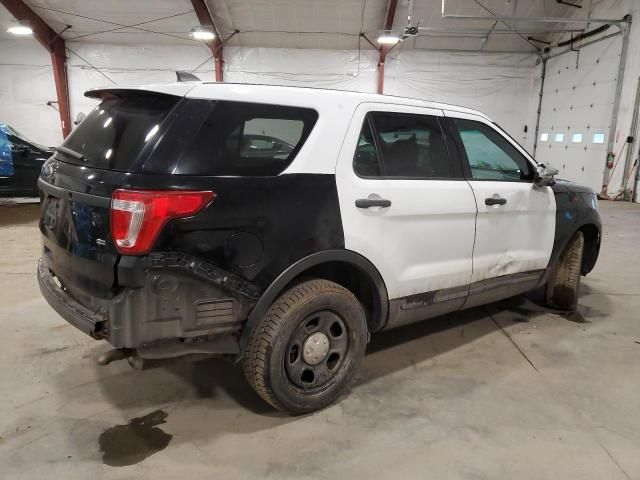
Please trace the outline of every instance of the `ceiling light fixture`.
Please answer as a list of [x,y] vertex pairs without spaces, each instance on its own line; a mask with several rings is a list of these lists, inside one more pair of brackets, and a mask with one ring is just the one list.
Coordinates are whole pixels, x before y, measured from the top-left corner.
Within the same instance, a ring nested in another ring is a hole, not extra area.
[[193,28],[192,27],[190,34],[193,38],[197,40],[208,41],[215,39],[216,36],[211,26],[198,26]]
[[384,45],[394,45],[398,43],[401,39],[399,35],[388,33],[384,33],[379,36],[377,40],[378,43]]
[[33,29],[28,25],[22,23],[18,23],[11,26],[7,29],[7,32],[15,35],[22,36],[32,35],[33,33]]

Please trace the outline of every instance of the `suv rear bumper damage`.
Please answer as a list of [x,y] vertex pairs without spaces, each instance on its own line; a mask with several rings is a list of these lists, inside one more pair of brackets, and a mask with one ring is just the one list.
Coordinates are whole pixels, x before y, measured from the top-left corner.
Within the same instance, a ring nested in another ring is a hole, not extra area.
[[40,290],[45,299],[53,309],[69,323],[88,335],[96,339],[103,338],[101,333],[104,327],[105,319],[100,315],[86,308],[76,301],[57,284],[54,280],[54,276],[41,258],[38,263],[38,267],[37,276]]
[[69,288],[55,280],[55,265],[49,265],[47,255],[40,259],[38,266],[38,280],[41,292],[47,301],[66,321],[95,339],[105,339],[116,348],[135,350],[137,355],[143,358],[166,358],[195,353],[204,354],[235,354],[240,352],[239,341],[240,335],[249,313],[262,293],[258,287],[209,263],[184,254],[168,252],[153,253],[146,257],[122,257],[117,268],[119,281],[115,296],[110,299],[90,298],[91,305],[75,287]]

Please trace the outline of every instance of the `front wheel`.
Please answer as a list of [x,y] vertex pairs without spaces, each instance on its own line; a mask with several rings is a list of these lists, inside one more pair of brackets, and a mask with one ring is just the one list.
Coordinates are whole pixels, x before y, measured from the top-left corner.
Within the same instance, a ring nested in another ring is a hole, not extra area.
[[246,378],[259,395],[276,408],[294,414],[308,413],[326,407],[335,401],[352,378],[365,353],[367,334],[366,316],[361,305],[353,294],[342,286],[328,280],[316,279],[303,282],[291,288],[278,298],[252,332],[243,357],[243,367]]
[[584,237],[582,232],[578,231],[571,239],[566,248],[560,256],[558,262],[554,268],[546,287],[546,302],[549,307],[567,310],[575,310],[577,306],[579,291],[583,252],[584,248]]

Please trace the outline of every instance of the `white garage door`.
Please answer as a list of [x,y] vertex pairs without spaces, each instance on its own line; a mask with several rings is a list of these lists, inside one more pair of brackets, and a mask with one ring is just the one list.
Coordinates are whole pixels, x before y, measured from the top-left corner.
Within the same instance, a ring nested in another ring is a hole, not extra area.
[[606,162],[608,137],[616,87],[616,83],[621,47],[621,37],[617,36],[586,47],[578,52],[571,52],[548,60],[541,113],[537,153],[537,161],[559,168],[559,178],[567,179],[590,187],[597,192],[601,191],[603,171]]

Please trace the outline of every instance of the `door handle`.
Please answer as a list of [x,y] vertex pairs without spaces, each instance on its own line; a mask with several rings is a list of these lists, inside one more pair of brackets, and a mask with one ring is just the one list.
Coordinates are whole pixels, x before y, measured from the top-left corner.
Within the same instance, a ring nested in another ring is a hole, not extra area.
[[507,203],[507,199],[503,198],[498,195],[496,195],[492,197],[485,198],[485,205],[489,206],[500,205],[504,205]]
[[355,206],[358,208],[365,208],[378,207],[387,208],[391,206],[391,201],[384,199],[376,199],[367,198],[363,199],[357,199],[355,202]]

